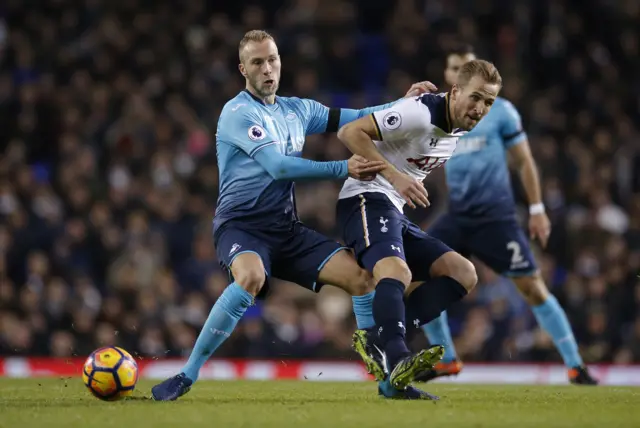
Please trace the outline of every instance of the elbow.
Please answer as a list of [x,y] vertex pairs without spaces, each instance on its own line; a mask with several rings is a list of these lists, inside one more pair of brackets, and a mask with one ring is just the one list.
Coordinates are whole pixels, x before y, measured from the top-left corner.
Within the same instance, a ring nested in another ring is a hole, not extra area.
[[514,171],[518,173],[522,173],[527,167],[528,165],[527,158],[524,156],[509,156],[508,161],[509,168]]
[[276,181],[289,180],[290,178],[284,169],[281,169],[271,174],[272,178]]
[[516,167],[521,174],[528,173],[532,171],[535,172],[536,168],[535,163],[532,157],[525,157],[525,158],[517,160]]
[[284,162],[276,162],[278,163],[274,165],[267,169],[268,174],[270,175],[272,179],[277,181],[281,180],[285,180],[289,178],[288,176],[287,169],[283,163]]
[[339,140],[346,144],[349,140],[350,136],[353,132],[354,126],[352,123],[348,123],[340,128],[338,131],[337,136]]
[[286,179],[286,172],[283,168],[279,168],[277,169],[268,171],[269,174],[273,180],[278,181]]

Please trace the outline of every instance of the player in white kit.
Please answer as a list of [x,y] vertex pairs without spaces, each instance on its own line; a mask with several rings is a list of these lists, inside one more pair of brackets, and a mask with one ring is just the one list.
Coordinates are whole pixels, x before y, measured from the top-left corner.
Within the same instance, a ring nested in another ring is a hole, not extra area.
[[[400,386],[407,385],[421,363],[415,361],[408,367],[405,362],[410,354],[405,341],[406,323],[421,325],[435,318],[453,303],[461,299],[475,286],[477,279],[474,267],[468,260],[424,232],[402,213],[405,202],[412,207],[430,205],[422,182],[431,171],[443,165],[453,154],[459,137],[472,128],[488,113],[501,88],[501,75],[491,63],[479,59],[465,64],[460,71],[457,83],[448,94],[426,94],[400,101],[388,109],[379,111],[346,125],[339,131],[338,136],[351,151],[373,161],[384,161],[388,166],[372,181],[365,184],[347,179],[340,194],[336,212],[345,244],[354,249],[358,262],[373,275],[377,284],[372,313],[377,326],[367,331],[359,330],[354,334],[354,347],[364,360],[369,371],[380,381],[380,393],[387,395],[388,388],[399,387],[396,378],[401,378]],[[433,349],[424,351],[426,359],[431,358],[435,353]]]

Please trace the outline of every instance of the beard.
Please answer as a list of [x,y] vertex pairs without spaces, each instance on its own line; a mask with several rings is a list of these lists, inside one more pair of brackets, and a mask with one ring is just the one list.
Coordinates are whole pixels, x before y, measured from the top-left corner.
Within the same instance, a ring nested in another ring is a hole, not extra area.
[[263,84],[256,79],[249,79],[249,83],[256,93],[262,98],[266,98],[266,97],[274,95],[277,91],[279,87],[279,83],[276,79],[272,79],[274,83],[270,87]]
[[[467,109],[463,107],[458,110],[457,109],[454,111],[456,118],[452,120],[457,123],[452,126],[457,127],[466,130],[464,131],[469,131],[475,127],[482,118],[482,115],[478,118],[472,117]],[[473,119],[476,122],[472,122]]]

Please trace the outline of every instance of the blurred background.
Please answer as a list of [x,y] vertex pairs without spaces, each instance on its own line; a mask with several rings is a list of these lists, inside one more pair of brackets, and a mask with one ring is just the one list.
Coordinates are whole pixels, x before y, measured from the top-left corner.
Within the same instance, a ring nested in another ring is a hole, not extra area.
[[[473,44],[479,56],[497,63],[505,81],[502,94],[519,108],[543,178],[544,200],[553,223],[551,245],[538,255],[545,279],[567,311],[587,362],[640,362],[640,135],[640,3],[633,0],[405,0],[385,1],[307,0],[215,1],[193,0],[2,0],[0,10],[0,355],[59,356],[85,355],[102,344],[117,344],[142,357],[186,356],[214,301],[228,283],[212,248],[211,222],[217,196],[218,176],[215,154],[215,130],[221,106],[245,86],[237,68],[237,45],[245,30],[268,29],[278,41],[283,65],[280,94],[314,98],[332,107],[364,107],[400,98],[414,81],[429,79],[443,89],[444,52],[461,41]],[[355,358],[349,347],[354,324],[349,296],[327,287],[318,295],[281,281],[266,301],[252,308],[217,355],[227,357],[301,358]],[[481,282],[474,292],[449,313],[459,355],[466,361],[560,361],[551,341],[537,327],[530,311],[509,282],[478,266]],[[307,224],[337,239],[334,208],[341,182],[297,186],[300,215]],[[349,155],[333,134],[308,137],[304,156],[319,160],[344,159]],[[435,174],[427,180],[433,208],[410,212],[411,217],[426,228],[446,206],[442,175]],[[426,340],[417,335],[415,346]]]

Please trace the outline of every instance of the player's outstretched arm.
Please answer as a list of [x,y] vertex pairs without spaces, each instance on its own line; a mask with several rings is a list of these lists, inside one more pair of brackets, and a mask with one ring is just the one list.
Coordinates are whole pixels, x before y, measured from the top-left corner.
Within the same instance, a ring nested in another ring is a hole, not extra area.
[[227,144],[235,147],[260,164],[274,180],[310,180],[341,179],[349,176],[362,180],[371,180],[385,165],[380,162],[369,162],[365,159],[353,158],[342,161],[318,162],[295,157],[285,156],[278,148],[281,144],[278,140],[276,135],[272,135],[268,128],[263,126],[261,118],[256,112],[248,109],[225,109],[221,115],[218,126],[217,140],[219,144]]
[[335,179],[342,179],[348,176],[362,180],[370,180],[385,167],[384,162],[370,162],[360,157],[353,157],[349,160],[337,161],[319,162],[301,158],[287,156],[283,155],[276,149],[275,145],[270,145],[255,153],[253,157],[269,174],[275,180],[312,180]]
[[360,118],[365,117],[375,112],[387,109],[404,99],[417,96],[426,93],[433,93],[437,91],[437,87],[432,83],[428,81],[422,81],[413,84],[409,89],[403,98],[385,104],[358,109],[342,108],[330,108],[314,100],[308,99],[291,98],[298,104],[303,115],[303,120],[306,135],[329,132],[336,132],[343,126]]
[[426,93],[434,93],[437,91],[437,87],[432,83],[428,81],[424,81],[422,82],[418,82],[413,84],[403,98],[392,102],[381,105],[363,108],[364,109],[350,109],[344,108],[340,109],[340,113],[339,128],[347,124],[360,118],[365,117],[375,112],[391,108],[394,105],[406,98],[414,97]]
[[[422,183],[401,172],[383,156],[375,145],[374,140],[382,141],[403,140],[405,141],[424,130],[424,124],[421,120],[414,101],[408,100],[390,109],[384,110],[359,119],[344,126],[338,132],[338,137],[352,153],[359,155],[371,161],[384,162],[385,169],[379,173],[390,182],[411,208],[415,208],[416,204],[425,207],[429,206],[428,195]],[[383,125],[382,129],[379,125],[380,121]]]

